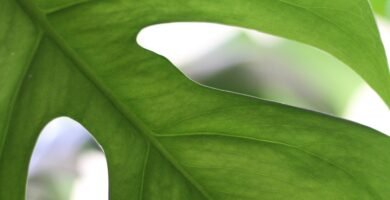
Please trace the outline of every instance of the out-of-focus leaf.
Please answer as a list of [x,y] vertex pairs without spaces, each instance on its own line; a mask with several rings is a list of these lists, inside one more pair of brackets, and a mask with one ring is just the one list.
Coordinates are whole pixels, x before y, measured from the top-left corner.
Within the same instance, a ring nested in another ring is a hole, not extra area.
[[[266,40],[258,42],[244,32],[231,38],[221,45],[211,50],[198,59],[186,64],[181,67],[185,74],[202,84],[213,87],[246,94],[307,109],[319,111],[338,116],[342,116],[357,88],[365,83],[361,78],[351,71],[349,67],[333,57],[319,50],[303,44],[279,38],[271,38],[275,43],[271,45],[265,44]],[[338,73],[338,77],[333,75]],[[343,79],[339,79],[340,75]]]
[[365,127],[335,118],[270,102],[203,87],[190,81],[165,59],[138,46],[135,39],[140,29],[151,24],[176,21],[209,21],[241,26],[260,30],[316,46],[332,54],[345,62],[358,73],[389,103],[389,76],[383,50],[369,5],[366,0],[326,1],[302,0],[247,0],[207,1],[203,0],[127,1],[21,0],[0,0],[0,26],[1,56],[0,75],[1,86],[0,113],[0,199],[24,200],[24,191],[28,162],[35,141],[42,127],[54,117],[66,115],[80,122],[96,137],[105,150],[109,169],[110,199],[317,199],[389,199],[390,142],[387,136]]
[[390,15],[390,1],[388,0],[370,0],[372,7],[375,12],[376,13],[382,16],[389,17]]

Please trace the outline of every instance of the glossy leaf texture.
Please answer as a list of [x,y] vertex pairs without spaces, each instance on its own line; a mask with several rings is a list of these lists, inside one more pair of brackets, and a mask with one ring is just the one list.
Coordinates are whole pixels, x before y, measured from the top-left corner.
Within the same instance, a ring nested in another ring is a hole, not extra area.
[[99,0],[94,1],[82,0],[0,0],[0,91],[0,199],[23,200],[29,158],[39,133],[46,123],[57,116],[68,116],[83,124],[102,145],[106,153],[109,171],[110,199],[215,199],[390,199],[390,142],[387,136],[369,128],[340,119],[321,114],[201,86],[189,80],[166,59],[139,47],[136,42],[137,33],[144,27],[152,24],[179,21],[205,21],[245,27],[281,36],[315,46],[330,53],[346,63],[368,82],[389,105],[390,101],[389,73],[383,49],[369,4],[366,0],[229,0],[223,1],[195,0],[182,1],[174,0],[117,1]]

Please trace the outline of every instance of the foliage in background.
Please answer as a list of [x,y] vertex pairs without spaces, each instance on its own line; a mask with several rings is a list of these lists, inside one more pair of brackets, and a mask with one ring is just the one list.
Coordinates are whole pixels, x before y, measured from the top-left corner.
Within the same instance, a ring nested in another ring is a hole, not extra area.
[[274,38],[276,44],[270,45],[262,44],[257,42],[243,31],[216,48],[207,53],[202,57],[183,66],[183,71],[191,78],[203,84],[216,88],[237,92],[287,104],[327,113],[338,116],[342,116],[352,96],[363,81],[345,65],[333,57],[313,48],[291,41]]
[[203,87],[190,81],[165,59],[138,46],[135,41],[138,31],[147,25],[175,21],[208,21],[252,28],[309,44],[325,50],[347,64],[372,86],[386,102],[390,104],[389,75],[386,59],[369,5],[365,0],[338,1],[285,0],[275,1],[227,1],[222,4],[212,1],[111,1],[22,1],[2,0],[0,18],[1,59],[0,68],[1,93],[0,106],[0,173],[0,199],[23,199],[28,162],[35,141],[42,127],[53,118],[65,115],[77,120],[87,128],[103,146],[108,160],[111,199],[279,199],[312,199],[319,196],[323,199],[390,199],[388,179],[390,159],[387,155],[390,149],[388,137],[374,130],[336,118],[275,103]]

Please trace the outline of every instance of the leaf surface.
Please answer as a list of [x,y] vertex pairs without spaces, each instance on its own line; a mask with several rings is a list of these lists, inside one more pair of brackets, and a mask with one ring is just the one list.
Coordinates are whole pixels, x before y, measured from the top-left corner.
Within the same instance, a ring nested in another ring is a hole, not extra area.
[[247,0],[205,1],[201,0],[131,1],[40,0],[32,1],[0,0],[0,27],[0,91],[0,199],[23,199],[28,163],[35,142],[43,126],[52,119],[59,116],[69,116],[84,125],[97,139],[105,150],[109,169],[110,199],[339,199],[390,199],[390,156],[390,142],[388,137],[374,130],[343,120],[321,114],[201,86],[189,80],[164,58],[141,48],[136,43],[136,36],[143,27],[153,24],[177,21],[206,21],[252,28],[309,44],[327,51],[346,63],[367,81],[389,105],[389,74],[383,49],[369,5],[365,0],[327,1],[305,0]]

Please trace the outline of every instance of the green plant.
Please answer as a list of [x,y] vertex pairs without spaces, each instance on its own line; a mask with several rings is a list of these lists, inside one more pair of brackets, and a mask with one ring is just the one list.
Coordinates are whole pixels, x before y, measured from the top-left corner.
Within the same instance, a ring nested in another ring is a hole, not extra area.
[[135,40],[137,33],[147,25],[176,21],[207,21],[251,28],[308,44],[328,52],[347,64],[361,76],[390,105],[390,77],[384,52],[370,7],[366,0],[329,0],[325,1],[307,0],[228,0],[224,1],[188,0],[143,1],[27,0],[0,0],[0,27],[0,200],[23,199],[28,163],[35,142],[43,126],[52,119],[59,116],[69,116],[82,124],[94,135],[104,148],[108,160],[110,187],[110,199],[389,199],[390,142],[387,136],[369,128],[340,119],[309,111],[204,87],[189,80],[164,58],[139,47]]

